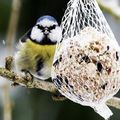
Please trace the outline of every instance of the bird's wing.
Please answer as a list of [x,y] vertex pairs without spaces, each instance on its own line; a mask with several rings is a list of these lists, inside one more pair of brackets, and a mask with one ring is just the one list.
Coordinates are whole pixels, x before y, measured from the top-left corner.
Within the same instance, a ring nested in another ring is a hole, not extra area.
[[25,42],[29,39],[32,39],[30,38],[31,30],[33,29],[29,29],[20,39],[20,42],[24,43]]

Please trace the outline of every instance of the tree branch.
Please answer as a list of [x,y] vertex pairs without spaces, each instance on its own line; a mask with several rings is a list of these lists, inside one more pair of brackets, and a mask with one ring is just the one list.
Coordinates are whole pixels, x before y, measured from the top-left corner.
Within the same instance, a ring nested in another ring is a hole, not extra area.
[[6,41],[6,47],[10,50],[8,52],[9,54],[13,53],[13,45],[15,41],[13,40],[15,40],[16,32],[17,28],[20,15],[21,4],[21,0],[12,0],[12,6],[10,18],[8,29]]
[[117,0],[97,0],[98,3],[102,10],[107,12],[114,17],[119,20],[120,20],[120,8],[119,4]]
[[29,80],[27,80],[24,78],[11,71],[10,71],[5,68],[1,68],[0,66],[0,76],[4,77],[4,78],[8,79],[13,82],[17,83],[28,88],[35,88],[40,89],[54,93],[57,91],[53,83],[46,81],[38,80],[34,78],[34,79],[30,84]]
[[107,101],[107,105],[108,105],[117,109],[120,109],[120,98],[115,97],[111,98],[111,99]]
[[2,88],[3,92],[2,90],[3,94],[3,111],[4,109],[3,116],[4,120],[12,120],[12,113],[11,115],[12,111],[12,108],[10,96],[9,92],[9,88],[8,84],[6,84],[2,87],[3,89]]
[[[50,92],[54,94],[58,92],[58,91],[52,82],[45,81],[39,80],[34,78],[32,81],[28,79],[27,80],[23,77],[20,76],[14,72],[10,70],[10,69],[10,67],[8,67],[4,68],[0,67],[0,76],[1,76],[15,83],[17,83],[22,86],[29,88],[35,88],[44,90]],[[107,105],[114,107],[118,109],[120,109],[120,98],[114,97],[113,98],[109,100],[105,103],[107,103]],[[54,97],[53,95],[53,99],[55,100],[59,100],[62,101],[68,99],[62,96]],[[7,57],[9,58],[6,58],[6,64],[4,65],[8,65],[11,66],[11,63],[13,59],[11,57]],[[9,68],[9,69],[7,69],[5,68]]]

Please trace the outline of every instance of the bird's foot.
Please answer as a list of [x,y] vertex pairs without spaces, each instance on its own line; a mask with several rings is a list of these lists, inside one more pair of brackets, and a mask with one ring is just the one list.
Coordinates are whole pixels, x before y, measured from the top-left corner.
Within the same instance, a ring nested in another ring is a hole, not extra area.
[[24,77],[23,77],[26,81],[27,82],[26,85],[29,89],[30,88],[33,82],[33,78],[34,78],[32,74],[28,71],[26,70],[22,70],[23,74],[24,72]]

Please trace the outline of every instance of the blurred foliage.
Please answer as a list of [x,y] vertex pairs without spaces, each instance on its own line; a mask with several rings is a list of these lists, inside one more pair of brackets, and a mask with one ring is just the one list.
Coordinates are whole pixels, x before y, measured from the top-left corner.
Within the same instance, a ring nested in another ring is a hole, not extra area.
[[55,17],[60,24],[61,20],[61,19],[64,13],[64,11],[66,8],[66,7],[68,0],[61,0],[63,1],[59,0],[35,0],[37,1],[31,0],[22,0],[22,6],[19,25],[18,29],[19,27],[18,33],[20,33],[20,36],[23,34],[34,25],[36,21],[40,16],[45,15],[50,15]]
[[3,33],[3,36],[6,32],[8,26],[9,16],[10,16],[11,4],[12,1],[10,0],[0,0],[0,38]]
[[[52,100],[51,95],[50,93],[41,90],[33,89],[28,89],[21,87],[20,86],[18,91],[15,87],[12,91],[13,109],[13,120],[74,120],[72,119],[77,120],[77,119],[84,120],[104,120],[100,116],[95,113],[91,108],[82,106],[72,102],[72,101],[67,100],[63,102],[56,102]],[[33,26],[38,18],[43,15],[52,15],[58,20],[59,24],[66,8],[66,7],[68,0],[22,0],[22,6],[21,10],[19,23],[17,31],[16,30],[17,36],[16,41],[29,29]],[[0,40],[2,40],[6,38],[6,34],[9,20],[10,16],[11,6],[12,0],[0,0]],[[119,34],[118,28],[120,28],[120,23],[119,25],[112,19],[114,18],[109,17],[109,23],[113,25],[113,30],[116,34],[118,39],[119,38],[118,34]],[[112,109],[114,113],[114,116],[112,116],[111,120],[119,120],[119,114],[120,110]],[[3,115],[2,110],[2,106],[0,106],[0,120],[4,120],[2,118]],[[110,21],[114,21],[114,23],[112,22]],[[0,102],[1,104],[1,99]]]
[[[18,29],[17,33],[19,38],[22,35],[29,29],[33,26],[38,18],[43,15],[51,15],[55,17],[58,21],[60,23],[62,17],[67,4],[68,0],[62,0],[64,1],[56,0],[58,1],[54,0],[35,0],[37,1],[31,0],[20,0],[22,1],[22,5],[20,17]],[[10,16],[11,6],[12,0],[0,0],[0,17],[1,15],[0,20],[0,35],[2,35],[2,37],[6,35],[8,24]]]

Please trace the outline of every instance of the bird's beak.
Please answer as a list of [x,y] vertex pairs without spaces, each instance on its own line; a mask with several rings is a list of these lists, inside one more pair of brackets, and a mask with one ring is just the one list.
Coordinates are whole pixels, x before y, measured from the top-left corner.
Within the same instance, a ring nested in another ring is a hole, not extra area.
[[44,33],[45,34],[49,34],[49,32],[48,28],[45,28]]

